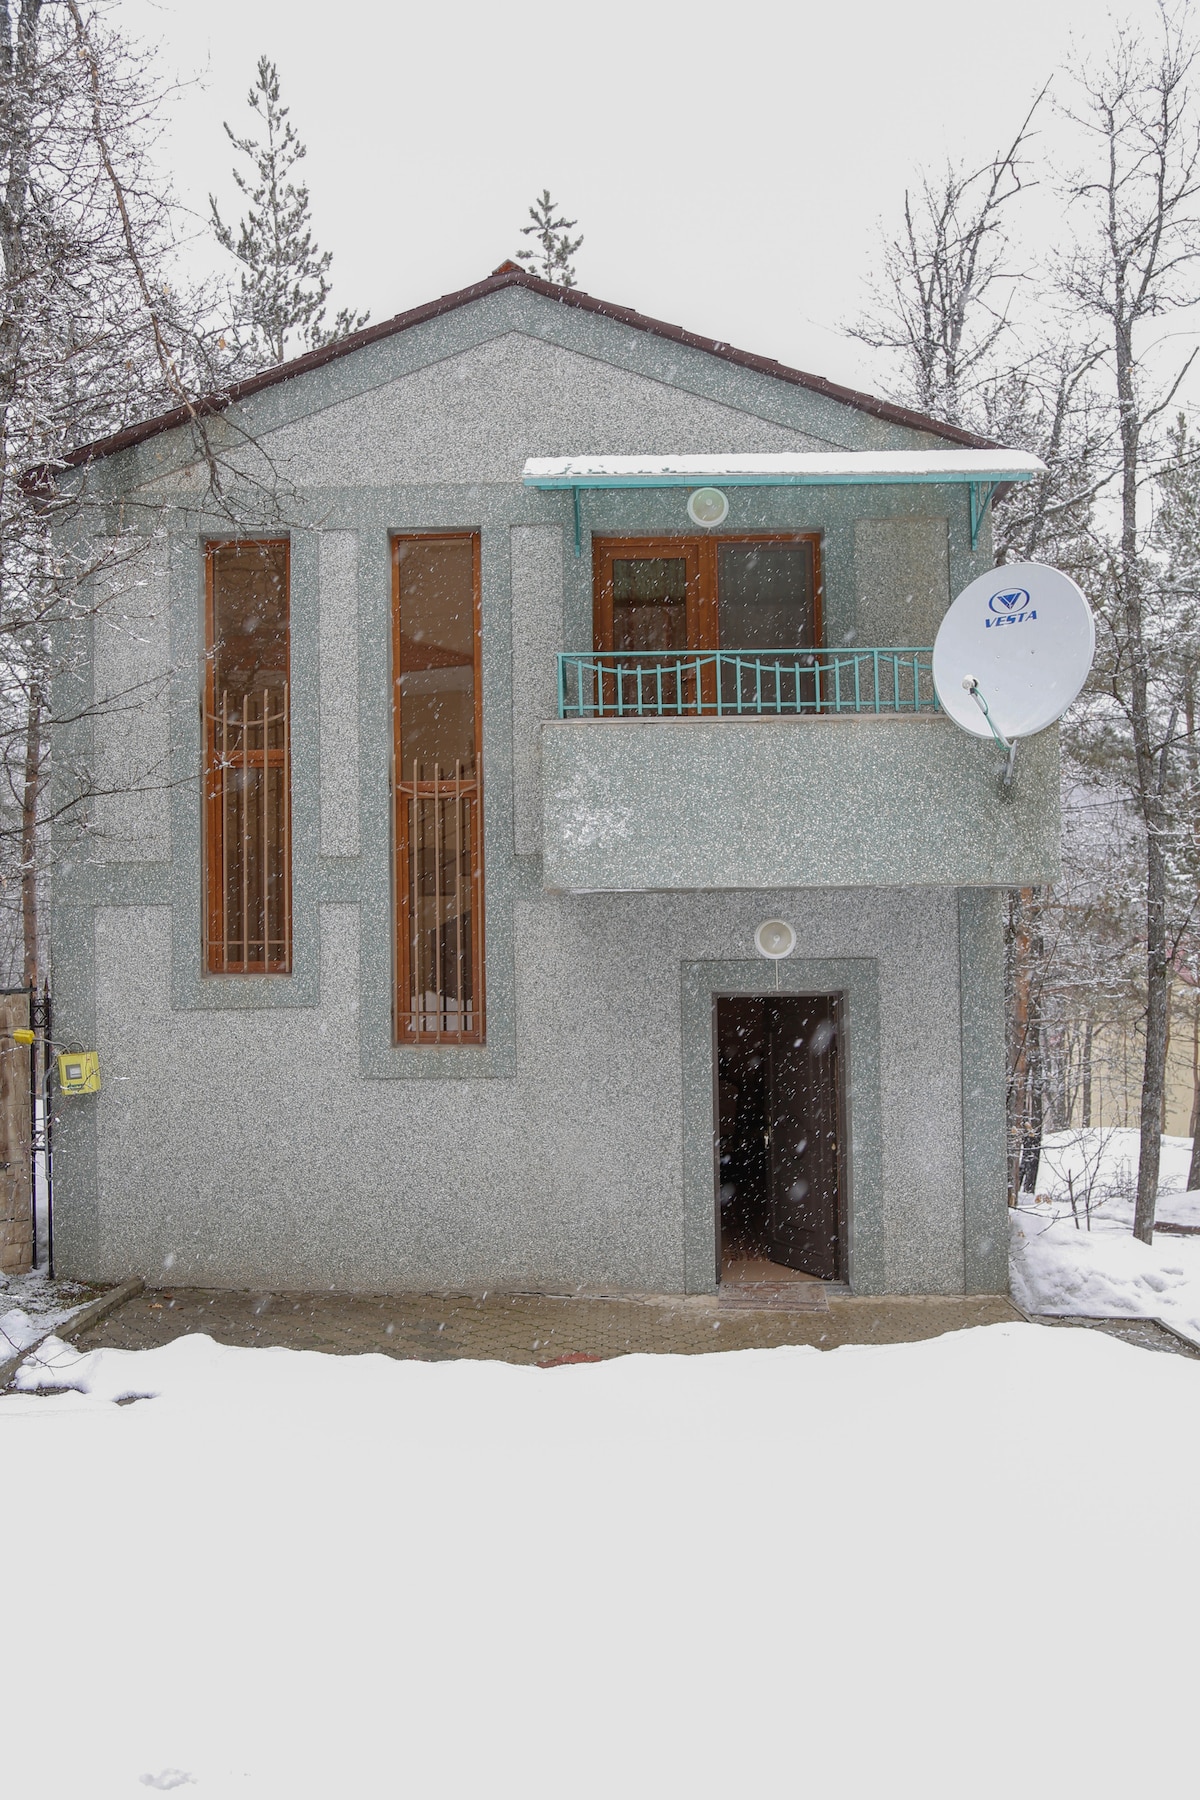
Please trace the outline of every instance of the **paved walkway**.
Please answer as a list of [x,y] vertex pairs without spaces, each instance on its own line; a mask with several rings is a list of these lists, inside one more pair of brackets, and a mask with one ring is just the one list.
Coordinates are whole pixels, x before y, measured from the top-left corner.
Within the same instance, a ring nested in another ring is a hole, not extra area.
[[279,1346],[344,1354],[368,1352],[432,1361],[466,1357],[533,1365],[569,1358],[605,1358],[628,1353],[694,1353],[803,1344],[829,1349],[845,1344],[909,1342],[972,1326],[1019,1320],[1021,1315],[1005,1298],[859,1298],[832,1296],[823,1310],[804,1311],[724,1305],[716,1297],[536,1296],[511,1294],[367,1296],[270,1294],[191,1289],[144,1291],[77,1338],[80,1347],[150,1348],[189,1332],[205,1332],[221,1343],[254,1347]]

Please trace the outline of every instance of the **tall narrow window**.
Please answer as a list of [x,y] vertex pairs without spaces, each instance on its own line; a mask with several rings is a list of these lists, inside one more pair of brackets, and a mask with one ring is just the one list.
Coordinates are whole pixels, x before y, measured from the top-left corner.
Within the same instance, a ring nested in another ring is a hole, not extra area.
[[473,535],[398,537],[393,540],[393,674],[395,887],[397,936],[396,1037],[401,1042],[482,1043],[484,1034],[480,735],[479,539]]
[[289,546],[286,540],[213,543],[207,550],[207,649],[205,691],[205,755],[207,899],[207,968],[210,973],[291,973],[292,958],[289,633]]

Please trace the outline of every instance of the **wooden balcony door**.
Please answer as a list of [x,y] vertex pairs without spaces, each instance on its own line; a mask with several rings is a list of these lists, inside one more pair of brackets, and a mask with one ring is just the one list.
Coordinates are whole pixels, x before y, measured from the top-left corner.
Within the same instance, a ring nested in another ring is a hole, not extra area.
[[[821,638],[819,543],[815,535],[756,534],[732,537],[594,539],[594,650],[620,657],[621,674],[605,675],[605,710],[639,711],[656,685],[663,652],[736,650],[765,653],[818,648]],[[714,658],[700,664],[698,707],[696,672],[666,673],[661,705],[648,708],[666,713],[716,710],[719,688],[722,708],[734,711],[747,678],[731,665],[718,673]]]
[[[694,712],[697,684],[693,672],[676,672],[658,653],[716,647],[715,608],[704,592],[701,577],[701,546],[693,540],[671,539],[594,540],[594,648],[620,656],[620,671],[603,675],[605,710],[639,711],[650,700],[655,711]],[[702,675],[702,690],[710,684]]]

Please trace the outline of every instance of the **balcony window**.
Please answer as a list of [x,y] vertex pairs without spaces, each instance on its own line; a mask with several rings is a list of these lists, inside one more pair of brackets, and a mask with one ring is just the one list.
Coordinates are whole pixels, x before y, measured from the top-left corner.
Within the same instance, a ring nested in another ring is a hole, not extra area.
[[688,539],[596,540],[594,546],[594,640],[597,651],[733,649],[787,650],[818,647],[820,640],[819,546],[815,535]]

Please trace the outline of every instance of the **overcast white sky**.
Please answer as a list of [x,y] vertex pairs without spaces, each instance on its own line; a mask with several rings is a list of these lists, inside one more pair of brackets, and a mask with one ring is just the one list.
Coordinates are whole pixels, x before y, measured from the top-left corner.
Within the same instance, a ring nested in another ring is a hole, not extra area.
[[[882,216],[894,221],[913,170],[957,154],[982,161],[1011,137],[1034,94],[1076,45],[1100,51],[1116,17],[1151,23],[1154,0],[1130,0],[1110,11],[1084,0],[1006,0],[1003,6],[924,0],[772,4],[767,0],[593,0],[592,4],[397,5],[387,0],[343,0],[342,6],[285,0],[124,0],[119,13],[127,30],[155,46],[165,72],[197,80],[175,104],[163,152],[184,198],[205,214],[210,187],[232,217],[238,216],[222,119],[247,129],[245,94],[261,51],[275,59],[294,122],[309,151],[306,166],[318,244],[332,250],[336,300],[384,317],[480,278],[517,250],[529,200],[546,184],[586,235],[576,266],[586,291],[844,382],[878,387],[878,366],[841,331],[860,303]],[[1056,155],[1062,131],[1048,111],[1044,143]]]

